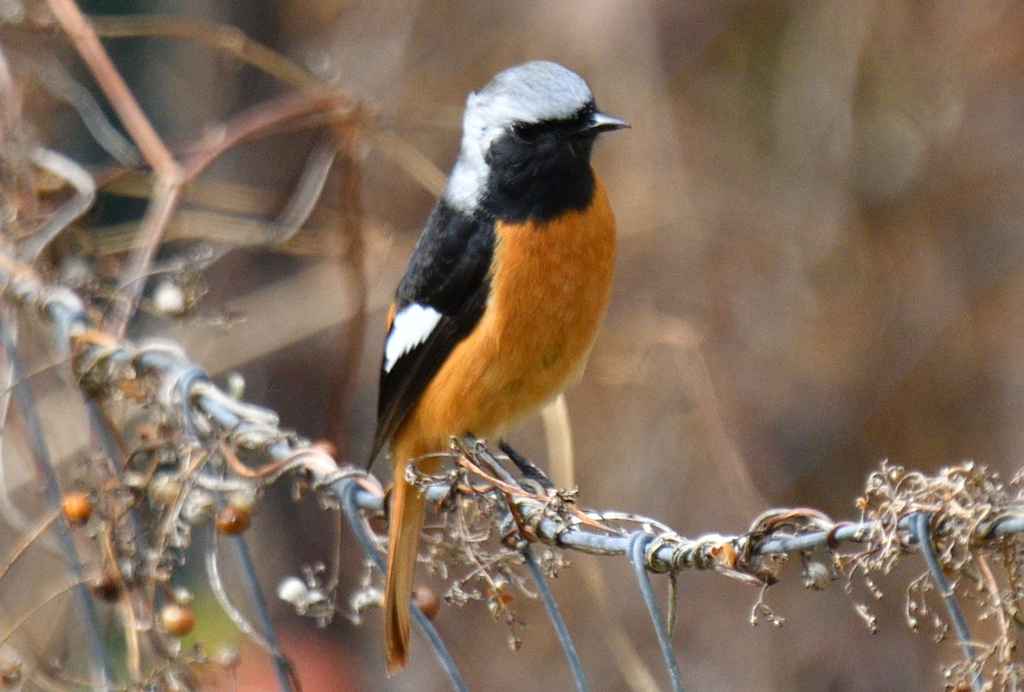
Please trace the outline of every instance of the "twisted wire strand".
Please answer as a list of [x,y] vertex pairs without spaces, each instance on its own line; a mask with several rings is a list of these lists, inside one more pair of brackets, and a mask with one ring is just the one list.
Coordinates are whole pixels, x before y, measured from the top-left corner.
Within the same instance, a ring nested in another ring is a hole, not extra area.
[[[870,543],[886,528],[907,550],[918,545],[945,600],[962,642],[969,643],[969,635],[955,624],[955,597],[941,580],[941,567],[929,541],[941,536],[942,526],[926,526],[928,533],[921,533],[919,508],[908,505],[887,528],[876,521],[834,522],[815,510],[772,510],[744,534],[685,537],[652,519],[633,515],[577,510],[556,492],[541,496],[526,490],[479,442],[455,441],[453,457],[504,493],[524,537],[548,546],[600,555],[627,555],[635,567],[642,592],[650,585],[648,573],[675,573],[688,569],[710,569],[762,585],[765,576],[756,570],[759,559],[787,553],[836,548],[841,542]],[[134,368],[157,376],[165,391],[173,392],[183,429],[198,438],[218,434],[233,448],[253,452],[282,470],[288,462],[311,471],[318,485],[332,488],[370,559],[379,564],[381,556],[361,520],[355,521],[355,512],[380,512],[384,497],[376,480],[357,467],[338,467],[327,453],[280,429],[275,413],[235,400],[215,387],[203,370],[190,362],[183,353],[165,344],[136,345],[98,333],[78,297],[62,287],[45,285],[31,269],[0,252],[0,292],[6,301],[46,316],[71,349],[75,372],[87,394],[113,387]],[[982,543],[1024,531],[1024,508],[1015,502],[970,525],[972,541]],[[414,618],[420,624],[456,690],[468,690],[439,636],[420,611],[414,610]],[[683,688],[661,615],[645,597],[656,629],[665,629],[658,635],[674,690]],[[426,500],[436,503],[450,497],[458,478],[426,485]],[[573,657],[565,648],[578,689],[583,689]],[[630,523],[642,528],[642,535],[622,528]],[[978,655],[974,647],[963,648],[967,657]]]

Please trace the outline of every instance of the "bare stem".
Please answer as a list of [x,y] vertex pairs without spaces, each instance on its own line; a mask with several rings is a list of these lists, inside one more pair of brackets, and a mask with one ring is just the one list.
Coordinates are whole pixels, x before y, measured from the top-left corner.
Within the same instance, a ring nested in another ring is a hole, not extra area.
[[146,161],[159,176],[174,180],[180,179],[180,168],[135,99],[129,88],[102,45],[92,24],[87,20],[73,0],[47,0],[52,12],[105,94]]

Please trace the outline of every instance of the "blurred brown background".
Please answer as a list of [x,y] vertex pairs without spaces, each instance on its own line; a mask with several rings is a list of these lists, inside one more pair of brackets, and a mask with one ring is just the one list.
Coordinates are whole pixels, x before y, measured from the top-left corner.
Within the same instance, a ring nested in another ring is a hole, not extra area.
[[[133,2],[133,11],[162,12],[234,24],[372,106],[377,114],[362,142],[363,270],[369,309],[364,324],[354,318],[352,255],[314,248],[301,254],[236,249],[205,272],[209,290],[198,315],[176,323],[154,317],[140,321],[133,336],[167,332],[183,340],[198,361],[219,374],[235,368],[247,377],[247,398],[281,411],[285,424],[310,437],[334,437],[353,461],[364,459],[372,433],[385,305],[434,198],[384,146],[395,135],[447,173],[457,151],[461,110],[466,94],[509,65],[538,57],[559,61],[587,78],[602,109],[630,121],[633,129],[601,139],[594,155],[618,218],[620,250],[610,312],[582,382],[569,392],[582,505],[646,513],[687,534],[742,531],[765,507],[801,504],[852,519],[865,474],[883,459],[927,471],[970,458],[1011,475],[1020,467],[1024,406],[1024,236],[1018,231],[1024,216],[1024,4],[1007,0],[912,2],[690,0],[481,3],[418,0],[247,2]],[[838,583],[822,594],[802,590],[796,567],[766,598],[789,621],[782,630],[748,624],[756,590],[711,574],[682,574],[676,644],[688,690],[921,690],[942,688],[939,662],[956,660],[953,647],[910,632],[902,616],[906,583],[925,568],[910,563],[881,585],[886,598],[872,603],[881,631],[871,636]],[[113,54],[170,141],[187,142],[228,115],[279,92],[222,56],[187,43],[150,39],[111,42]],[[505,645],[506,630],[479,605],[443,610],[437,623],[474,689],[569,689],[570,679],[540,607],[523,601],[524,647],[514,654]],[[325,635],[280,608],[306,689],[337,660],[355,689],[426,690],[447,688],[421,639],[408,671],[384,681],[375,611],[357,628],[340,617]],[[285,201],[316,133],[283,135],[239,148],[202,180],[258,188],[269,215]],[[279,511],[264,510],[252,532],[268,589],[298,564],[325,555],[323,514],[313,505],[297,508],[282,494]],[[611,657],[578,571],[570,568],[554,583],[594,690],[630,690]],[[658,681],[665,681],[656,647],[625,559],[599,561],[614,590],[613,607]],[[544,434],[535,420],[511,437],[521,452],[543,462]],[[54,125],[73,154],[98,156],[67,127]],[[346,589],[357,586],[362,564],[349,536]],[[315,663],[305,657],[326,646],[340,651]],[[319,214],[339,205],[330,183]],[[126,11],[97,0],[90,12]],[[344,352],[357,344],[359,364]]]

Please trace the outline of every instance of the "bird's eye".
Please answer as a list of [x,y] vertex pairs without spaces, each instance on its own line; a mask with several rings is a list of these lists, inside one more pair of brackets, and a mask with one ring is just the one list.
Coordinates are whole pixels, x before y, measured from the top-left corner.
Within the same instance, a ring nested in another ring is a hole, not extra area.
[[517,123],[512,126],[512,133],[517,139],[525,143],[532,143],[536,141],[541,133],[541,128],[536,124]]

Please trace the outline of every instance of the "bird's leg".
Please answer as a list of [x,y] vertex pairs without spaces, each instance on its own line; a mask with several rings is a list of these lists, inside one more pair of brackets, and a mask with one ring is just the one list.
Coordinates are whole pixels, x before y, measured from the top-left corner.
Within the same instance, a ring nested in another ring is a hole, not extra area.
[[537,466],[517,452],[508,442],[503,439],[499,439],[498,446],[501,451],[509,457],[522,474],[524,478],[534,482],[546,491],[551,491],[556,489],[549,477]]

